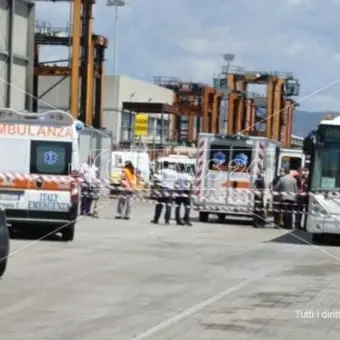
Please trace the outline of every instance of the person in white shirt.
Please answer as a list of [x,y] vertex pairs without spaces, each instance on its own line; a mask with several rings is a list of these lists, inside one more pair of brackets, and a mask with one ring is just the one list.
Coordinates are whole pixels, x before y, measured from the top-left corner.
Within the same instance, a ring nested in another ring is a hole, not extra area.
[[[186,173],[186,170],[184,164],[179,164],[179,172],[178,177],[176,183],[177,195],[175,202],[176,206],[175,211],[175,216],[177,225],[183,225],[192,226],[190,219],[190,208],[191,202],[190,195],[193,179],[193,178],[190,174]],[[181,220],[180,211],[182,203],[184,205],[185,211],[183,221]]]
[[174,170],[169,168],[169,162],[165,161],[162,168],[157,176],[160,183],[161,189],[164,195],[164,197],[157,199],[157,203],[155,209],[154,217],[151,223],[158,224],[163,209],[163,205],[165,205],[165,216],[164,214],[165,223],[168,224],[170,223],[171,211],[173,200],[172,196],[175,188],[175,184],[178,178],[178,173]]
[[[82,164],[79,171],[80,175],[84,180],[82,189],[81,212],[82,215],[88,215],[97,216],[96,206],[97,200],[97,195],[98,179],[97,175],[98,169],[94,164],[95,158],[89,155],[87,163]],[[94,206],[92,205],[95,201]]]

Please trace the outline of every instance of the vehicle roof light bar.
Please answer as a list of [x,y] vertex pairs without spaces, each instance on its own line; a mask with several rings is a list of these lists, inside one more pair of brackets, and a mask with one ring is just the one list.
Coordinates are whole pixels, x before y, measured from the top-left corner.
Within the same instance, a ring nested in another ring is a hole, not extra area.
[[222,140],[239,141],[245,141],[249,140],[249,137],[245,135],[241,134],[231,135],[222,134],[218,134],[217,133],[216,138]]

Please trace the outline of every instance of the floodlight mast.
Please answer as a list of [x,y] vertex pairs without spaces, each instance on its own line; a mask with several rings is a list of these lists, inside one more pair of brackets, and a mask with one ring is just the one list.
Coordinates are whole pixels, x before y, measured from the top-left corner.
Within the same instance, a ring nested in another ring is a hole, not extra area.
[[114,46],[113,61],[113,75],[116,75],[117,71],[116,69],[117,67],[117,40],[118,36],[117,32],[118,24],[118,9],[126,6],[126,2],[123,0],[107,0],[106,6],[110,7],[114,7],[115,12],[114,25],[114,38],[113,42]]

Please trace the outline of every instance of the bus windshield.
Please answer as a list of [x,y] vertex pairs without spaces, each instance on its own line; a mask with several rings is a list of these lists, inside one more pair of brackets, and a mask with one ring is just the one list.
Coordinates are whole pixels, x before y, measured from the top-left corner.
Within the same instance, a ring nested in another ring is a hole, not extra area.
[[340,189],[340,141],[338,142],[327,142],[322,145],[316,145],[315,158],[312,176],[312,190],[319,190],[317,189],[325,190]]

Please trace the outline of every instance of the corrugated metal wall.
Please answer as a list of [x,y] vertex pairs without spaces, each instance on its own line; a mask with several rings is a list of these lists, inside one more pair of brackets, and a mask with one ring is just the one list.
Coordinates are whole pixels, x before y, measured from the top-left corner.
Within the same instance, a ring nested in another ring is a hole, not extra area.
[[0,107],[11,107],[19,110],[30,109],[31,99],[33,80],[33,67],[34,35],[35,13],[34,1],[26,0],[0,0]]

